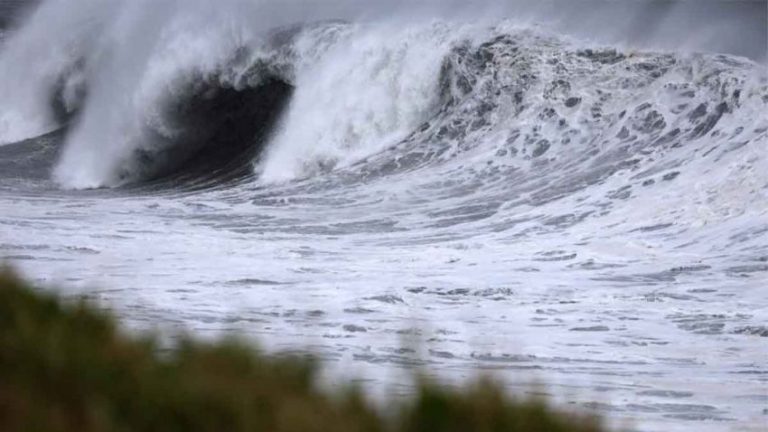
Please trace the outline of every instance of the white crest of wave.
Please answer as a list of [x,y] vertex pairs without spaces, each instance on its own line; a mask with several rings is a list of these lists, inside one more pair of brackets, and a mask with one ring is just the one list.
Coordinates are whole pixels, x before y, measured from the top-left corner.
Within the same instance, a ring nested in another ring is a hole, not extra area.
[[[347,6],[334,6],[335,2],[316,4],[308,1],[228,0],[213,2],[204,0],[47,0],[3,45],[0,54],[0,145],[36,136],[61,127],[51,108],[54,91],[60,86],[65,105],[79,82],[87,82],[87,99],[76,126],[69,133],[62,158],[54,173],[54,178],[65,187],[78,188],[113,186],[131,178],[124,178],[131,169],[131,155],[155,145],[143,135],[147,125],[165,135],[174,132],[160,123],[161,97],[172,97],[179,86],[189,83],[192,76],[207,76],[238,49],[248,45],[252,49],[268,30],[308,20],[344,16]],[[226,74],[220,79],[237,78]]]
[[0,145],[39,135],[58,127],[50,109],[50,93],[62,75],[83,53],[92,49],[97,40],[94,35],[99,33],[99,23],[102,17],[109,15],[114,3],[94,0],[81,0],[79,7],[72,7],[71,2],[62,0],[50,0],[49,4],[39,9],[31,18],[22,31],[14,33],[3,45],[0,57]]
[[[429,0],[360,2],[356,0],[68,0],[47,0],[0,50],[0,144],[20,141],[60,127],[50,106],[53,90],[58,88],[66,106],[76,100],[78,83],[87,82],[87,99],[76,125],[71,127],[55,179],[64,186],[77,188],[113,186],[130,180],[138,155],[159,151],[147,129],[169,138],[179,131],[163,122],[163,100],[186,90],[200,77],[236,81],[237,72],[214,75],[242,46],[258,51],[263,36],[270,30],[297,23],[316,23],[339,18],[355,24],[306,26],[293,48],[291,77],[281,77],[295,86],[292,101],[257,168],[267,182],[305,177],[333,167],[349,165],[390,146],[407,137],[435,112],[440,93],[437,89],[441,67],[452,46],[483,28],[483,23],[514,15],[516,21],[549,21],[553,27],[597,37],[602,33],[585,15],[609,23],[633,44],[634,32],[625,31],[629,24],[641,34],[651,33],[663,36],[661,41],[640,39],[638,45],[679,45],[683,33],[700,40],[700,23],[714,19],[723,8],[708,7],[697,20],[688,18],[688,12],[704,7],[684,4],[671,11],[652,2],[629,8],[622,2],[594,0],[599,9],[564,3],[517,0],[504,3],[491,0]],[[718,22],[730,29],[736,26],[734,17],[743,18],[759,8],[749,8]],[[751,43],[757,52],[764,45],[762,40]],[[719,37],[726,32],[718,32],[718,39],[754,39],[741,37]],[[573,11],[581,12],[580,19],[573,19]],[[763,30],[763,22],[751,26]],[[645,31],[651,23],[655,31]]]
[[95,77],[90,83],[88,101],[81,115],[82,119],[70,136],[60,162],[54,173],[55,180],[66,187],[83,188],[111,186],[132,180],[131,173],[136,171],[134,155],[142,150],[158,152],[157,141],[147,134],[147,127],[170,139],[176,132],[168,125],[162,123],[163,98],[172,98],[175,91],[197,76],[203,76],[215,70],[248,37],[241,31],[243,26],[236,26],[217,8],[171,8],[171,2],[164,3],[165,9],[151,0],[143,0],[126,4],[103,41],[105,54],[99,57],[91,67],[96,69]]
[[[365,26],[356,26],[344,35],[317,61],[301,62],[296,73],[296,90],[287,113],[259,168],[263,180],[268,182],[281,181],[308,176],[318,171],[351,163],[396,143],[430,117],[437,105],[439,95],[438,84],[442,63],[452,44],[466,30],[444,23],[404,26],[392,22]],[[318,50],[316,45],[319,40],[310,31],[296,44],[301,58],[313,56]]]

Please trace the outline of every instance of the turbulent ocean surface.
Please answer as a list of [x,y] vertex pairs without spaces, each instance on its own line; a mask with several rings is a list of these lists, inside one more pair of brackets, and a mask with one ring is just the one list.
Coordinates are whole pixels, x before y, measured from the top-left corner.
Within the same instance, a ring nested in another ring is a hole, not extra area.
[[419,369],[446,380],[462,380],[484,370],[505,381],[512,392],[549,394],[566,407],[595,410],[616,424],[638,431],[764,431],[768,424],[768,79],[766,75],[766,2],[690,2],[684,7],[666,2],[603,3],[570,3],[570,10],[519,5],[519,10],[424,3],[364,7],[318,2],[48,0],[21,21],[13,11],[27,3],[4,1],[0,48],[0,259],[67,295],[85,295],[110,308],[134,328],[181,328],[205,335],[232,331],[259,339],[269,350],[309,349],[327,361],[329,382],[361,376],[376,392],[408,394],[408,375]]

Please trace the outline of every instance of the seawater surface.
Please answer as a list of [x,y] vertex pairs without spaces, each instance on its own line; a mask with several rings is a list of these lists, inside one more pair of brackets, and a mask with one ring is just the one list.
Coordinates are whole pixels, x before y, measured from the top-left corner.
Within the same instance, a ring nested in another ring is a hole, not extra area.
[[95,2],[63,14],[66,2],[47,1],[1,43],[0,60],[0,260],[65,296],[86,296],[115,311],[133,329],[187,330],[207,337],[235,332],[259,340],[269,351],[311,351],[326,361],[328,383],[355,378],[380,394],[409,394],[410,375],[417,370],[453,382],[490,372],[517,393],[547,394],[565,407],[596,410],[613,424],[641,431],[764,430],[768,420],[768,83],[762,60],[728,53],[677,51],[589,41],[528,20],[454,17],[318,20],[295,25],[291,14],[265,20],[257,2],[232,2],[232,8],[195,1],[184,7],[165,0],[149,14],[146,2]]

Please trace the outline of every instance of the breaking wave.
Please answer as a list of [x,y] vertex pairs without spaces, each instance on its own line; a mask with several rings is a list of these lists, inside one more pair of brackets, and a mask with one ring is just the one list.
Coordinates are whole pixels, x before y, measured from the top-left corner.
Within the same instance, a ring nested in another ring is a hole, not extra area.
[[[627,169],[649,172],[677,166],[694,157],[718,158],[723,152],[744,151],[766,140],[766,126],[758,113],[765,110],[768,94],[762,68],[747,59],[724,55],[662,53],[585,45],[534,26],[518,26],[511,22],[469,24],[455,21],[354,23],[335,21],[261,28],[218,7],[176,8],[168,1],[153,9],[134,3],[105,2],[92,5],[89,13],[65,16],[56,35],[68,35],[52,42],[46,14],[61,13],[59,5],[43,7],[3,54],[3,100],[12,102],[0,107],[0,142],[11,143],[60,128],[66,128],[63,150],[52,174],[58,184],[70,188],[110,187],[165,178],[236,178],[257,176],[264,183],[306,178],[325,172],[354,170],[365,175],[413,169],[462,157],[461,167],[496,177],[507,171],[546,166],[567,184],[581,184],[585,164],[609,173]],[[32,77],[12,77],[34,70]]]

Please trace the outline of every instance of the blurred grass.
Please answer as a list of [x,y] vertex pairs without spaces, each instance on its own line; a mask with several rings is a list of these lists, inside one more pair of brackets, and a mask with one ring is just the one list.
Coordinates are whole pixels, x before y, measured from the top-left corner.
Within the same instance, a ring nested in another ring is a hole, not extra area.
[[264,354],[243,342],[224,340],[211,343],[185,338],[170,352],[161,353],[156,337],[129,335],[119,329],[113,317],[84,302],[65,302],[33,288],[7,271],[0,271],[0,432],[180,431],[207,431],[226,432],[249,431],[291,432],[296,431],[446,432],[485,431],[558,432],[562,431],[595,432],[602,430],[597,420],[591,417],[556,412],[541,401],[512,399],[489,380],[479,380],[455,391],[429,382],[418,383],[413,398],[392,401],[391,415],[381,415],[360,391],[351,387],[325,392],[316,385],[317,363],[303,358]]

